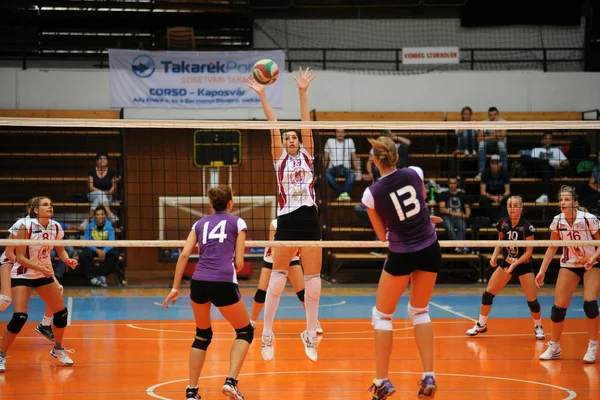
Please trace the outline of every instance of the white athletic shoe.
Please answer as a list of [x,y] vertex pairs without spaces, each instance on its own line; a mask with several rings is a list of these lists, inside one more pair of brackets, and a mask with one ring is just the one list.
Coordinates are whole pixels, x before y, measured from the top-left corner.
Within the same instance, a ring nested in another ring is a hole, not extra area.
[[7,309],[10,305],[12,301],[12,299],[6,295],[0,294],[0,312],[1,312]]
[[545,338],[545,334],[542,326],[541,325],[539,326],[535,326],[534,329],[535,336],[537,340],[544,340]]
[[588,347],[587,351],[583,358],[584,363],[592,364],[596,362],[598,347],[598,342],[596,341],[594,342],[590,341]]
[[551,341],[549,342],[548,343],[548,347],[544,353],[540,355],[539,359],[542,360],[551,360],[557,358],[562,355],[560,344]]
[[273,344],[274,338],[274,334],[271,334],[271,336],[262,336],[262,346],[261,353],[263,360],[267,361],[271,361],[274,357],[274,349]]
[[60,349],[53,348],[50,353],[51,356],[58,359],[61,363],[70,366],[74,364],[74,362],[69,356],[67,352],[64,348]]
[[483,326],[480,325],[479,322],[475,322],[477,323],[470,329],[466,331],[466,334],[469,336],[477,336],[478,334],[487,332],[487,324]]
[[6,356],[0,356],[0,373],[5,373],[6,369],[5,368],[6,360]]
[[306,355],[311,361],[316,362],[318,358],[317,349],[317,344],[318,340],[317,337],[312,338],[308,337],[307,332],[303,331],[300,336],[303,342],[305,350]]
[[317,327],[316,331],[319,335],[323,334],[323,330],[321,325],[319,321],[317,321]]

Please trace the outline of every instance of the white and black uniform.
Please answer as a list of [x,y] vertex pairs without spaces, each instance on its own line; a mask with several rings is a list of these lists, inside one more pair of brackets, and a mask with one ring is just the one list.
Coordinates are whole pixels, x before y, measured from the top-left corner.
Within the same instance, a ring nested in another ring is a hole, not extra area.
[[314,183],[314,159],[301,145],[297,156],[293,157],[283,149],[282,154],[275,164],[278,188],[278,228],[275,235],[275,240],[321,240],[320,222],[317,210]]
[[[16,237],[21,226],[22,225],[24,224],[26,220],[31,219],[29,218],[31,217],[27,216],[18,220],[10,227],[8,231],[11,236]],[[12,264],[14,263],[10,260],[9,260],[6,254],[6,252],[3,252],[0,256],[0,265],[8,264]]]
[[[550,231],[559,233],[561,240],[594,240],[594,234],[599,231],[600,221],[592,214],[577,210],[575,219],[573,225],[569,225],[563,212],[555,217],[550,226]],[[567,268],[582,277],[585,271],[584,264],[594,255],[596,248],[592,245],[586,246],[563,246],[563,252],[560,261],[561,268]],[[600,268],[597,259],[594,264],[593,268]]]
[[[56,222],[50,219],[47,226],[43,227],[36,218],[25,219],[17,229],[17,233],[21,226],[24,226],[27,231],[27,238],[33,240],[62,240],[64,236],[64,232],[61,226]],[[46,285],[54,282],[53,277],[47,278],[40,272],[21,265],[15,261],[11,270],[11,276],[12,286],[24,286],[37,287]],[[51,260],[51,250],[55,247],[50,245],[46,246],[27,246],[27,255],[29,260],[36,264],[43,265],[52,265]]]

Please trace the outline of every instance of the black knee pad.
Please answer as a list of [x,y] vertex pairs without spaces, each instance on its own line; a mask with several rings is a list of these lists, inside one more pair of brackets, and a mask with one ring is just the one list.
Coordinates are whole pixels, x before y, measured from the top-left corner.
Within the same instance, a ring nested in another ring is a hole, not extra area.
[[486,291],[483,292],[481,303],[484,305],[492,305],[493,303],[493,299],[496,296]]
[[555,305],[553,305],[551,311],[551,320],[556,323],[564,321],[566,316],[567,308],[562,308]]
[[236,329],[236,340],[240,339],[246,341],[250,344],[252,343],[254,336],[254,329],[250,324],[245,327],[240,329]]
[[266,299],[266,291],[265,291],[261,289],[257,289],[257,290],[254,297],[254,301],[260,304],[264,304]]
[[26,313],[13,313],[13,315],[10,321],[7,326],[8,331],[14,334],[18,334],[22,329],[26,322],[28,318],[28,314]]
[[67,308],[63,309],[63,310],[53,314],[53,325],[58,328],[64,328],[67,326],[68,322],[68,312]]
[[600,312],[598,307],[598,303],[595,299],[594,301],[584,301],[584,303],[583,308],[587,318],[592,319],[597,318],[600,314]]
[[195,339],[191,347],[198,349],[206,351],[210,344],[212,340],[213,334],[212,327],[206,329],[202,329],[196,328],[196,334]]
[[296,294],[300,301],[304,303],[305,299],[305,291],[303,288],[302,290],[296,293]]
[[536,313],[540,312],[541,308],[538,299],[533,300],[535,301],[528,301],[527,303],[532,313]]

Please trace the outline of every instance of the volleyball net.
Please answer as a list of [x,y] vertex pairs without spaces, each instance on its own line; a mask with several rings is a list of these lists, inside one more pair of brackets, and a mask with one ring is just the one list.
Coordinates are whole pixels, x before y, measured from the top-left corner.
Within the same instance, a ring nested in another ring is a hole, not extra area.
[[[322,116],[310,122],[83,119],[46,118],[0,118],[0,133],[4,147],[0,155],[3,198],[0,203],[1,247],[7,244],[8,228],[24,214],[26,200],[36,196],[50,196],[55,208],[54,219],[64,225],[67,234],[62,244],[79,247],[104,244],[100,242],[83,240],[86,226],[94,221],[94,198],[89,176],[104,173],[97,163],[97,154],[108,157],[109,176],[114,177],[115,191],[108,190],[105,205],[116,233],[114,245],[123,248],[181,248],[193,222],[212,212],[207,197],[208,189],[217,185],[228,185],[233,189],[234,214],[244,219],[248,226],[248,247],[292,245],[347,249],[356,248],[363,252],[384,248],[386,244],[378,241],[361,202],[362,194],[379,177],[370,155],[369,137],[387,136],[397,143],[399,166],[416,165],[424,169],[427,194],[426,202],[431,215],[449,217],[448,211],[465,214],[436,228],[442,246],[451,251],[499,246],[495,224],[505,213],[506,193],[522,197],[524,205],[523,216],[537,228],[536,241],[526,244],[541,248],[558,244],[549,240],[549,222],[560,212],[556,196],[561,185],[570,185],[580,193],[580,204],[593,214],[600,215],[600,197],[594,172],[598,161],[600,120],[582,120],[582,113],[572,120],[469,122],[447,116],[446,121],[354,121],[328,120]],[[275,243],[269,241],[269,225],[277,216],[277,186],[272,154],[270,128],[283,130],[311,129],[314,141],[315,190],[324,241]],[[489,190],[502,190],[500,201],[489,200],[481,189]],[[487,138],[483,146],[477,139],[478,131]]]

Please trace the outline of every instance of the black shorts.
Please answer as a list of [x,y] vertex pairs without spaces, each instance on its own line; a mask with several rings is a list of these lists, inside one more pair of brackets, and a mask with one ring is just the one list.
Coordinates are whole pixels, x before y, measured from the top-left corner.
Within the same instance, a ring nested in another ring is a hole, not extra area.
[[[515,276],[519,277],[528,273],[534,273],[533,269],[532,262],[520,264],[516,267],[515,267],[511,273],[512,276]],[[502,261],[499,266],[505,270],[507,270],[510,266],[511,265],[507,263],[503,261]]]
[[406,253],[395,253],[390,251],[384,263],[384,270],[394,276],[403,276],[410,275],[413,271],[417,270],[429,272],[438,273],[441,267],[442,257],[441,249],[439,244],[437,241],[425,249],[414,252]]
[[288,214],[279,216],[277,222],[277,229],[275,233],[275,241],[304,241],[321,240],[321,230],[318,212],[315,206],[310,207],[303,206],[298,209]]
[[[262,268],[265,268],[271,270],[273,269],[273,264],[264,260],[263,259],[263,264]],[[292,260],[289,265],[290,267],[295,266],[299,266],[301,265],[300,260]]]
[[[565,269],[571,271],[579,276],[579,278],[582,278],[584,275],[586,271],[585,268],[581,267],[582,268],[561,267],[561,269]],[[600,264],[596,264],[591,268],[600,268]]]
[[54,282],[54,278],[48,278],[44,277],[44,278],[31,279],[15,278],[11,279],[11,287],[24,286],[30,287],[32,288],[36,288],[50,284]]
[[237,284],[230,282],[201,281],[192,279],[191,282],[191,289],[190,298],[194,303],[203,304],[209,302],[218,307],[223,307],[235,304],[240,301],[242,297],[239,291]]

